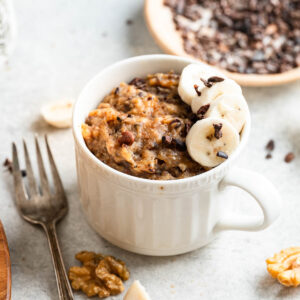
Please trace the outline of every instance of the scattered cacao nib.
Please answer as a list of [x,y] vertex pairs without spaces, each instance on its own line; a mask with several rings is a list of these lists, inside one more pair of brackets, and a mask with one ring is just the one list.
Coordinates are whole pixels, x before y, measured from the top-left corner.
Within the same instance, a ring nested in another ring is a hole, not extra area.
[[117,117],[117,121],[120,122],[123,120],[118,116]]
[[223,123],[218,123],[220,124],[213,124],[214,130],[214,136],[216,139],[220,139],[222,136],[222,132],[221,130],[223,125],[221,124]]
[[126,20],[126,25],[130,25],[129,26],[133,24],[133,20],[129,19]]
[[300,65],[300,35],[299,31],[300,25],[300,0],[253,0],[249,1],[215,0],[164,0],[164,4],[170,8],[175,26],[181,37],[185,52],[201,60],[229,71],[248,74],[269,74],[285,72]]
[[288,155],[287,153],[284,159],[285,162],[288,163],[289,163],[294,160],[295,156],[293,152],[289,152]]
[[3,164],[4,168],[5,167],[11,174],[13,170],[12,167],[12,161],[10,159],[6,158]]
[[201,96],[201,93],[198,89],[199,86],[196,84],[194,84],[194,88],[196,92],[199,97]]
[[210,107],[210,104],[206,104],[206,105],[201,106],[197,112],[197,116],[198,116],[200,120],[203,119],[206,113]]
[[273,151],[275,147],[275,143],[274,140],[271,139],[267,144],[266,147],[267,150],[271,152],[272,151]]
[[119,93],[119,87],[116,87],[116,88],[114,92],[115,95],[118,95]]
[[273,156],[269,153],[268,153],[265,158],[267,159],[271,159],[272,157]]
[[[12,161],[10,159],[6,158],[3,164],[3,165],[7,170],[8,171],[10,172],[8,173],[12,173],[13,171],[12,165]],[[27,174],[26,170],[23,170],[22,168],[21,173],[22,177],[26,177],[27,175]]]
[[210,88],[210,86],[211,88],[213,84],[210,82],[209,82],[206,80],[202,78],[200,78],[200,79],[206,87]]
[[226,159],[228,159],[228,155],[224,152],[222,151],[218,151],[216,155],[216,156]]
[[125,144],[129,146],[133,144],[134,140],[134,138],[133,134],[129,131],[124,131],[126,132],[122,132],[122,136],[118,138],[118,143],[121,145]]
[[209,78],[208,78],[207,82],[212,83],[216,83],[224,81],[224,78],[222,78],[217,76],[213,76]]

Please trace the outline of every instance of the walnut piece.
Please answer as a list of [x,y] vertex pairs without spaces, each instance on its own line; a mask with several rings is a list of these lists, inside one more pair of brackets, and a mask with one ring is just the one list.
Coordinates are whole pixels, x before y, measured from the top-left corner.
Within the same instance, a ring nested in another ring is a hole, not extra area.
[[272,257],[266,260],[268,273],[269,272],[273,278],[277,278],[280,283],[286,286],[292,286],[297,287],[300,283],[300,247],[291,247],[281,251],[277,253]]
[[124,291],[124,286],[122,280],[127,280],[130,275],[125,263],[111,256],[104,256],[93,252],[83,251],[78,253],[75,257],[82,263],[82,267],[76,266],[69,268],[69,277],[73,289],[82,291],[89,297],[97,296],[100,298],[105,298],[111,295],[117,295]]

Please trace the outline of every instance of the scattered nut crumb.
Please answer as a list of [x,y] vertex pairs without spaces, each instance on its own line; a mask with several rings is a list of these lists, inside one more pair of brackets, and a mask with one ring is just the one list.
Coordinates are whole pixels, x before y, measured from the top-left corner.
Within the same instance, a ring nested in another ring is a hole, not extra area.
[[265,158],[267,159],[271,159],[272,157],[273,156],[269,153],[268,153]]
[[267,269],[271,276],[276,279],[283,285],[288,286],[292,286],[297,287],[300,283],[300,247],[291,247],[281,251],[281,252],[277,253],[272,257],[266,260],[267,265]]
[[69,268],[69,277],[73,289],[82,291],[89,297],[97,296],[100,298],[104,298],[113,295],[119,295],[124,289],[123,281],[129,279],[130,274],[124,262],[111,256],[104,256],[101,254],[97,254],[93,252],[83,251],[76,254],[75,258],[82,263],[82,267],[76,266]]
[[290,163],[293,159],[294,161],[295,156],[293,152],[289,152],[288,155],[287,153],[284,159],[285,162],[288,163]]

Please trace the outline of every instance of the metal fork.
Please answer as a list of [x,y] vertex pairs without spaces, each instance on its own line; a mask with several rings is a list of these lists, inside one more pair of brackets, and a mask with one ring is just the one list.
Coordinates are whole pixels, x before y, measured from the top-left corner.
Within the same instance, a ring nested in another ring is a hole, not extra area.
[[37,224],[42,226],[46,233],[49,245],[56,277],[59,296],[59,300],[69,300],[74,299],[71,287],[65,269],[62,256],[57,237],[56,230],[56,223],[65,216],[68,210],[67,200],[59,174],[57,169],[48,143],[47,136],[45,136],[45,141],[54,183],[55,191],[51,192],[43,161],[37,136],[35,142],[38,166],[40,178],[40,188],[37,184],[33,172],[26,143],[23,141],[26,165],[26,169],[28,184],[27,190],[22,179],[22,174],[20,169],[17,150],[15,143],[12,144],[13,166],[13,172],[16,202],[20,214],[25,220],[33,224]]

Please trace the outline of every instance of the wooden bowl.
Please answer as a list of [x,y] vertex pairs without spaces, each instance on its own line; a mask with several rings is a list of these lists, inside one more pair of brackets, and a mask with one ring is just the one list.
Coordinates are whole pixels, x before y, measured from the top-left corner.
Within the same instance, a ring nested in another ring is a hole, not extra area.
[[[157,43],[166,53],[181,56],[188,57],[197,60],[198,59],[186,53],[183,48],[182,38],[178,32],[176,31],[172,16],[171,10],[163,4],[163,0],[145,0],[144,10],[144,14],[147,26],[151,34]],[[223,69],[222,72],[226,74],[241,85],[246,86],[267,86],[283,84],[300,79],[300,67],[299,67],[283,73],[265,75],[255,74],[245,74],[229,72]]]
[[2,223],[0,222],[0,300],[7,300],[11,299],[11,273],[10,258],[7,241]]

